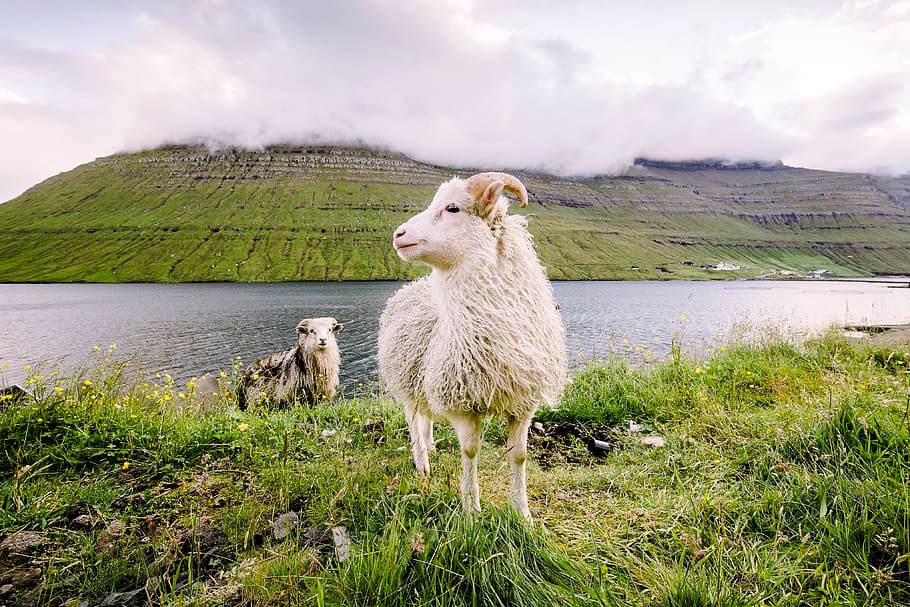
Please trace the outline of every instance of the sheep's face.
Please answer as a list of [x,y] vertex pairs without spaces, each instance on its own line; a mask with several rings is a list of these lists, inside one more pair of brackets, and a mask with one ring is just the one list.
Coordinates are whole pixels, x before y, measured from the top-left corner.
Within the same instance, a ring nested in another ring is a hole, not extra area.
[[406,261],[419,261],[439,269],[448,269],[457,265],[460,259],[478,247],[487,245],[494,240],[492,229],[506,213],[507,201],[501,195],[504,185],[502,181],[494,181],[478,193],[472,193],[467,186],[468,182],[457,177],[440,186],[428,208],[410,219],[395,231],[393,245],[400,258]]
[[305,351],[322,351],[335,343],[335,335],[343,329],[343,325],[330,317],[324,317],[300,320],[296,328],[299,347]]

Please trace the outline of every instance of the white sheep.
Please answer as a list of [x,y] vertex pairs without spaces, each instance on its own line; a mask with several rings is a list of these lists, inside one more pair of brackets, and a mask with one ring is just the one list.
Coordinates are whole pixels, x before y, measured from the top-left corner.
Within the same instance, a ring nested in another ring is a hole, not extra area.
[[339,381],[340,355],[335,336],[344,328],[334,317],[302,319],[296,327],[298,345],[288,350],[271,354],[253,363],[245,370],[238,383],[238,406],[244,410],[249,402],[255,403],[265,400],[286,403],[296,398],[303,399],[311,403],[323,398],[330,399],[335,396]]
[[394,396],[404,403],[416,468],[423,474],[429,474],[428,452],[433,450],[432,418],[449,420],[458,435],[462,457],[462,502],[469,511],[480,509],[476,462],[481,433],[481,418],[490,415],[505,417],[508,425],[508,448],[511,472],[511,500],[516,510],[530,521],[526,490],[527,431],[539,404],[556,405],[566,384],[566,357],[563,324],[555,306],[551,286],[533,248],[525,217],[506,214],[508,203],[501,195],[504,189],[516,194],[526,207],[527,191],[517,178],[503,173],[479,173],[466,180],[455,178],[441,185],[428,208],[397,228],[392,243],[402,260],[423,262],[432,267],[431,275],[407,284],[390,298],[380,321],[379,362],[381,377]]

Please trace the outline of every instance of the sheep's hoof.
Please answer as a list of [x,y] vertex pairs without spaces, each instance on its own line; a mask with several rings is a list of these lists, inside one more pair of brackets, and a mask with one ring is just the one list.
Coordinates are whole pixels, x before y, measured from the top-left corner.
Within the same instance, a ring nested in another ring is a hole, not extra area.
[[531,512],[527,506],[522,507],[512,502],[512,505],[517,514],[518,514],[526,520],[529,525],[533,525],[533,518]]
[[429,459],[426,451],[422,451],[414,454],[414,460],[415,466],[419,474],[425,476],[429,476]]

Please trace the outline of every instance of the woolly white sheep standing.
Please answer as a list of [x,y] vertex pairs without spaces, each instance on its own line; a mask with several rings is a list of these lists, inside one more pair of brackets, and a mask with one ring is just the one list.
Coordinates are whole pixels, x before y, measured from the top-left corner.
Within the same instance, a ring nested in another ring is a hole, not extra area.
[[272,400],[283,404],[295,398],[302,398],[311,403],[321,398],[334,399],[339,382],[340,356],[335,336],[343,329],[343,325],[337,322],[334,317],[302,319],[296,327],[298,345],[288,350],[271,354],[254,362],[246,369],[238,382],[238,406],[244,410],[249,402],[256,403],[262,400]]
[[379,325],[379,365],[382,378],[395,397],[403,402],[409,426],[414,462],[419,472],[429,474],[428,452],[433,450],[432,418],[449,420],[458,435],[462,457],[462,502],[469,511],[480,509],[476,459],[480,441],[482,417],[493,415],[507,419],[511,480],[511,501],[518,513],[531,520],[526,491],[527,436],[532,417],[540,404],[556,405],[566,383],[566,357],[563,324],[555,306],[551,286],[536,255],[523,216],[507,215],[508,200],[501,196],[504,189],[517,195],[523,207],[527,204],[527,190],[517,178],[503,173],[481,173],[466,179],[455,178],[441,185],[428,208],[397,228],[392,243],[402,260],[423,262],[432,267],[431,275],[407,284],[389,299]]

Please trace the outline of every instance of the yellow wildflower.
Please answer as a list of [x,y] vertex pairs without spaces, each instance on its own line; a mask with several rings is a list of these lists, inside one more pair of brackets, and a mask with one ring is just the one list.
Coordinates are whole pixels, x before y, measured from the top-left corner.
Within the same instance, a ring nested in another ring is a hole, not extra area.
[[227,374],[223,371],[220,372],[220,377],[222,378],[226,378],[227,376]]
[[92,382],[90,380],[86,379],[83,382],[83,384],[86,386],[91,386],[92,384]]
[[57,386],[54,388],[56,393],[62,393],[63,389],[59,386]]
[[122,470],[127,470],[129,467],[129,462],[124,462],[122,466]]
[[683,321],[687,320],[686,319],[685,313],[680,315],[680,320]]
[[248,424],[244,423],[240,423],[238,426],[238,430],[242,431],[240,432],[245,432],[249,428]]
[[184,392],[179,392],[178,394],[179,398],[184,399],[186,398],[186,396]]
[[26,365],[25,364],[24,369],[27,370],[31,369],[31,365]]
[[98,345],[94,346],[94,351],[98,351],[102,348]]

